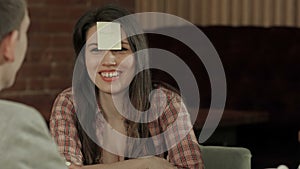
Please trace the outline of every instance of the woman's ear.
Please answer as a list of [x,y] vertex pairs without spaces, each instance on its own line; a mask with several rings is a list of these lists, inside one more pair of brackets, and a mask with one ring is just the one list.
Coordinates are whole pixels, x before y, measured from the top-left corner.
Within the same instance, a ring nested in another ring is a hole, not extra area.
[[0,44],[0,56],[1,56],[0,60],[4,62],[13,62],[15,58],[15,51],[16,43],[18,39],[18,34],[20,33],[16,30],[13,31],[5,36],[2,40]]

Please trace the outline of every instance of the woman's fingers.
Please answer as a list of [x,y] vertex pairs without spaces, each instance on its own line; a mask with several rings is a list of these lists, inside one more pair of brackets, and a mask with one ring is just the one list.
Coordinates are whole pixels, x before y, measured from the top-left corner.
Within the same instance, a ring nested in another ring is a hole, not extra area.
[[83,167],[79,166],[76,165],[72,164],[71,164],[69,167],[69,169],[81,169]]

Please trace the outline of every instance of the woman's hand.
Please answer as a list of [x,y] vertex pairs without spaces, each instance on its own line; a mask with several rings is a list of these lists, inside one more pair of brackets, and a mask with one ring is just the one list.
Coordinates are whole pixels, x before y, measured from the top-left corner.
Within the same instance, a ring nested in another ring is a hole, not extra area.
[[133,159],[119,162],[108,164],[99,164],[95,165],[79,166],[72,164],[69,167],[69,169],[100,169],[98,168],[107,169],[116,169],[114,168],[135,169],[176,169],[176,167],[174,166],[165,159],[153,156],[154,157],[141,158],[137,159]]
[[71,164],[68,168],[69,169],[82,169],[82,167],[80,166],[75,165]]
[[165,159],[157,157],[153,156],[155,157],[151,157],[142,159],[140,160],[145,160],[145,169],[176,169],[176,167],[174,166],[169,162]]

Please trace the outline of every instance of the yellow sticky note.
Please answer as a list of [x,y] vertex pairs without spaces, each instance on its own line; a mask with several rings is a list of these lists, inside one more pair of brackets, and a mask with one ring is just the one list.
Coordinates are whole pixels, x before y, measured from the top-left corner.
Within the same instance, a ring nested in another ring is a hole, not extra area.
[[121,50],[122,46],[121,45],[121,28],[120,23],[110,22],[97,22],[97,23],[98,49],[101,50]]

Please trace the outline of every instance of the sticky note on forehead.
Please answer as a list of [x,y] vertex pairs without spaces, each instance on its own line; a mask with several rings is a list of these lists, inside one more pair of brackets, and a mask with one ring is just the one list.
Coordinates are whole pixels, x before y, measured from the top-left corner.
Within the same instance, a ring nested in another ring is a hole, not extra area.
[[120,23],[110,22],[97,22],[97,29],[98,49],[101,50],[121,50],[121,28]]

